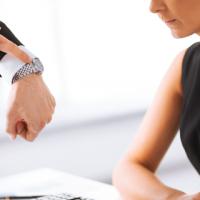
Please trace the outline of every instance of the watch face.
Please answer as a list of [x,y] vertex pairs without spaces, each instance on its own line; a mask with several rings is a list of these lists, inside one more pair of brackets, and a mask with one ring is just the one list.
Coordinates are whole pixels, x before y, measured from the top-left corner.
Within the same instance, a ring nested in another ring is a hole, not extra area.
[[33,58],[33,60],[34,68],[35,68],[40,71],[43,71],[43,67],[44,68],[42,63],[41,63],[40,59],[36,58]]

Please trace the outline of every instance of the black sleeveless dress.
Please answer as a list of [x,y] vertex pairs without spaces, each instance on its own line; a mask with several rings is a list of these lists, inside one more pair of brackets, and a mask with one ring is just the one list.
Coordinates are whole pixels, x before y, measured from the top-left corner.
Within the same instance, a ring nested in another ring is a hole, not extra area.
[[182,78],[183,98],[182,111],[180,121],[180,136],[182,144],[185,150],[187,156],[199,175],[200,173],[200,42],[196,42],[191,45],[186,51],[185,55],[183,59],[182,68]]

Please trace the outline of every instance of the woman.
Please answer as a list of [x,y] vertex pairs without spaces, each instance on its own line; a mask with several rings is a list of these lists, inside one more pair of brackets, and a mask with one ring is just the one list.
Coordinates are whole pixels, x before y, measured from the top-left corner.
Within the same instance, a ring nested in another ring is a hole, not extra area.
[[42,78],[43,66],[38,57],[34,56],[15,36],[6,25],[6,24],[0,21],[0,73],[3,79],[7,80],[10,85],[11,83],[11,88],[8,101],[7,117],[6,132],[15,140],[17,134],[28,141],[32,141],[36,138],[39,133],[45,126],[45,125],[51,121],[54,111],[56,103],[54,98]]
[[[200,133],[198,132],[200,123],[200,52],[200,42],[196,42],[189,47],[180,52],[175,58],[160,84],[158,90],[150,107],[145,115],[132,144],[127,152],[115,168],[113,174],[113,183],[119,191],[124,200],[181,200],[200,199],[200,193],[189,195],[182,191],[164,185],[155,175],[156,170],[180,127],[181,140],[184,148],[189,159],[198,173],[200,173]],[[189,36],[194,33],[200,35],[200,0],[152,0],[150,6],[151,12],[157,14],[170,29],[172,34],[176,38],[181,38]]]

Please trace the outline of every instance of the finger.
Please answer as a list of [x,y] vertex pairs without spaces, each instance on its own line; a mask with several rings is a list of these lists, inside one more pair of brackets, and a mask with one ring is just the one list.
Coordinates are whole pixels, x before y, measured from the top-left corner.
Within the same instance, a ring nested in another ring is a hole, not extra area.
[[17,122],[16,126],[17,132],[18,134],[22,132],[26,129],[26,125],[25,121],[21,120],[22,121]]
[[55,106],[51,104],[50,106],[49,104],[50,108],[51,114],[54,114],[55,110]]
[[29,129],[27,130],[25,138],[26,140],[31,142],[32,141],[38,136],[38,131],[35,130],[31,128],[27,128]]
[[17,134],[22,138],[26,140],[26,138],[27,130],[23,129],[20,133]]
[[17,136],[17,134],[14,128],[16,127],[14,126],[8,125],[8,128],[7,126],[6,131],[10,137],[14,140]]
[[32,59],[22,50],[14,43],[6,38],[4,36],[0,35],[0,50],[6,53],[10,54],[15,57],[16,57],[25,63],[31,63]]
[[56,105],[56,101],[54,96],[52,96],[52,100],[54,108]]
[[32,59],[22,50],[16,45],[14,43],[12,44],[11,45],[12,48],[11,48],[9,53],[19,59],[25,63],[31,63]]
[[6,131],[10,136],[12,139],[15,139],[17,135],[17,132],[15,124],[16,124],[16,115],[14,118],[14,115],[10,114],[7,115],[6,127]]
[[23,120],[21,121],[16,124],[17,134],[23,138],[26,139],[27,127],[27,125],[25,121]]
[[52,116],[50,116],[47,121],[46,123],[48,124],[49,123],[52,121]]
[[41,122],[40,125],[40,131],[45,127],[46,123],[47,122]]
[[31,141],[33,141],[38,135],[40,131],[45,125],[45,123],[43,122],[39,123],[39,125],[35,124],[37,123],[33,124],[29,122],[28,124],[27,122],[27,129],[26,136],[26,140]]
[[49,97],[51,98],[47,98],[47,102],[49,107],[48,110],[50,108],[51,113],[54,113],[55,109],[55,101],[53,96]]
[[45,122],[46,120],[45,124],[50,122],[52,119],[52,115],[54,114],[55,110],[55,105],[54,107],[53,103],[51,99],[47,99],[48,106],[46,110],[48,110],[48,113],[47,113],[41,118],[46,119]]

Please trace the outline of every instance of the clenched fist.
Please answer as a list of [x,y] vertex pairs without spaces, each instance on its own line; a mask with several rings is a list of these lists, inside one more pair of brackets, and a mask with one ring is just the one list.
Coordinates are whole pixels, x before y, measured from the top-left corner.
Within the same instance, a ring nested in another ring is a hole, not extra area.
[[25,139],[29,141],[33,141],[46,124],[50,122],[52,118],[56,104],[55,99],[50,92],[43,80],[42,75],[32,74],[26,76],[12,84],[11,89],[8,101],[7,118],[6,130],[14,140],[18,134]]

